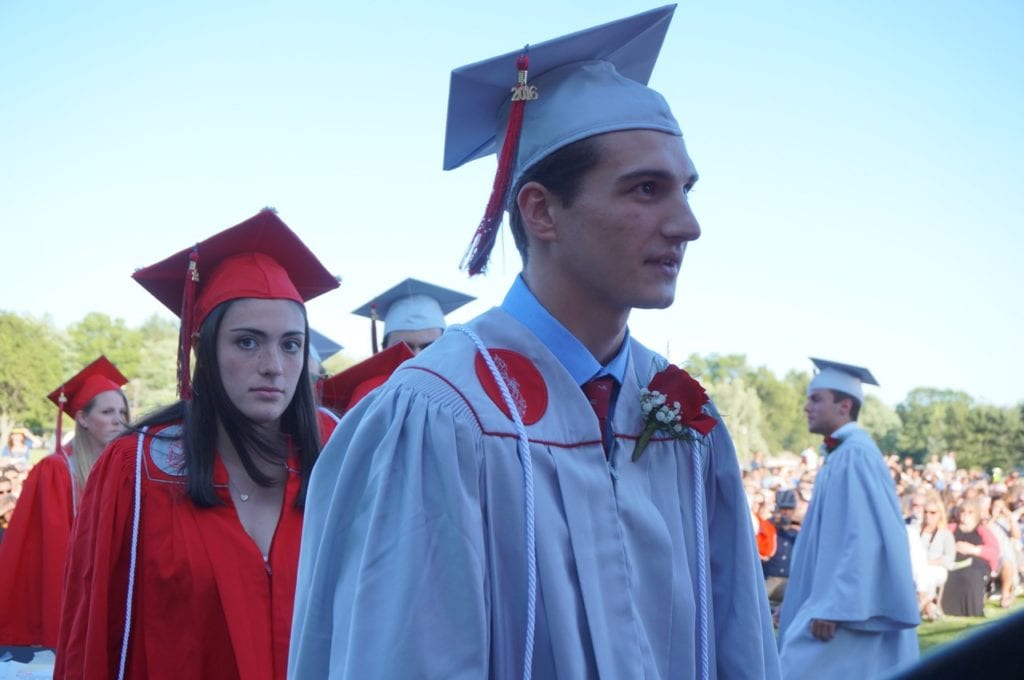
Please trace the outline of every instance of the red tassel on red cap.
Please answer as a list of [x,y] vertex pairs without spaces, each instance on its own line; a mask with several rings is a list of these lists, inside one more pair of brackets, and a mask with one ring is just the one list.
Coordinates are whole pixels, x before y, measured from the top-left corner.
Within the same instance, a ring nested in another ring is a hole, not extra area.
[[191,341],[193,330],[199,329],[192,329],[192,317],[197,285],[199,280],[198,267],[198,249],[194,248],[191,252],[189,258],[189,265],[187,269],[182,302],[178,365],[178,382],[180,398],[187,401],[191,399],[190,380],[190,365]]
[[497,172],[491,194],[483,217],[476,231],[467,253],[463,260],[462,267],[467,268],[471,277],[484,271],[495,242],[501,223],[509,191],[513,167],[518,150],[518,144],[522,125],[523,111],[526,101],[537,99],[537,90],[527,84],[528,57],[525,53],[517,58],[518,84],[512,89],[511,106],[504,144],[499,155]]
[[63,391],[63,385],[61,388],[61,392],[58,398],[58,416],[56,425],[55,440],[55,451],[59,453],[66,453],[63,448],[62,441],[62,423],[64,404],[68,401]]

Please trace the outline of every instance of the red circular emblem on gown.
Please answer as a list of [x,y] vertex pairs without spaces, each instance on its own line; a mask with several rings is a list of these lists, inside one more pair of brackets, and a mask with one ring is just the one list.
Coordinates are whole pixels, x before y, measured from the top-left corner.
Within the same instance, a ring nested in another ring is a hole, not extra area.
[[[525,425],[531,425],[542,419],[548,404],[548,393],[543,377],[531,361],[521,354],[510,349],[488,349],[499,372],[505,380],[514,403]],[[485,361],[482,354],[478,351],[475,358],[475,371],[485,392],[507,417],[513,418],[503,398],[499,387]]]

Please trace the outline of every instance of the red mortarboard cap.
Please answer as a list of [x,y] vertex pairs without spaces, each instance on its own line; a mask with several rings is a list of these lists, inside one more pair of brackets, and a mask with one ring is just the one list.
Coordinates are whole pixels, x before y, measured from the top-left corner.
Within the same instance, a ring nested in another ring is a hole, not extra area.
[[402,363],[414,356],[406,343],[399,343],[339,373],[323,382],[322,404],[343,414],[375,388],[383,384]]
[[339,281],[271,209],[265,209],[249,219],[148,267],[135,271],[133,278],[182,319],[179,386],[182,398],[189,398],[188,356],[191,336],[215,307],[223,302],[245,298],[293,300],[302,303],[337,287]]
[[[100,356],[47,396],[49,399],[66,413],[73,417],[81,410],[97,395],[105,391],[118,390],[129,381],[105,356]],[[61,398],[62,393],[64,397],[63,404]]]
[[56,431],[57,446],[61,446],[62,430],[62,414],[67,413],[72,418],[99,394],[108,391],[118,390],[129,381],[105,356],[100,356],[48,395],[48,399],[58,406],[58,415]]
[[213,308],[225,301],[242,298],[287,299],[303,302],[338,287],[338,280],[272,210],[265,209],[249,219],[148,267],[137,270],[132,277],[173,312],[180,317],[186,292],[186,277],[193,252],[197,257],[197,291],[192,319],[183,319],[194,332]]

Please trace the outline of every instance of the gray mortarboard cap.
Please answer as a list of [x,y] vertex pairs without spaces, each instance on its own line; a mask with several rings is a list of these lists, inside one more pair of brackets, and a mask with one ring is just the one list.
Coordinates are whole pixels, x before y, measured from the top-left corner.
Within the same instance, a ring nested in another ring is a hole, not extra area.
[[868,369],[847,364],[811,357],[811,360],[820,371],[813,377],[808,387],[808,395],[812,391],[818,389],[832,389],[848,394],[856,398],[859,402],[863,402],[863,395],[862,384],[878,385],[877,381]]
[[[530,85],[535,86],[539,97],[525,104],[518,152],[511,181],[513,187],[523,171],[560,148],[584,138],[617,130],[654,129],[681,137],[681,130],[663,97],[647,86],[676,5],[670,5],[527,47]],[[516,83],[517,59],[523,53],[523,49],[452,70],[444,155],[445,171],[501,150],[507,125],[512,86]]]
[[475,297],[415,279],[408,278],[354,311],[354,314],[371,318],[383,318],[385,326],[384,337],[395,331],[415,331],[434,328],[446,328],[444,316],[475,299]]
[[310,354],[322,364],[345,347],[311,328],[310,329]]

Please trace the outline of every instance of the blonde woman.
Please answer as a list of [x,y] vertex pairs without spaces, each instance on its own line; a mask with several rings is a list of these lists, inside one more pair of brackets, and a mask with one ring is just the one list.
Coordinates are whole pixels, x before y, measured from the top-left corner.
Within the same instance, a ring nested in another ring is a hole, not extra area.
[[[34,466],[26,480],[0,550],[0,644],[56,646],[66,557],[72,525],[85,484],[93,465],[106,445],[122,432],[128,419],[128,404],[121,387],[128,381],[114,365],[101,356],[48,396],[58,407],[57,450]],[[72,416],[76,423],[74,439],[66,446],[60,446],[63,413]]]
[[922,520],[918,532],[919,540],[925,551],[927,560],[919,593],[923,595],[921,606],[922,619],[935,620],[940,616],[939,603],[943,586],[946,582],[949,570],[953,565],[956,558],[956,542],[953,534],[947,526],[947,514],[939,492],[930,489],[924,496]]

